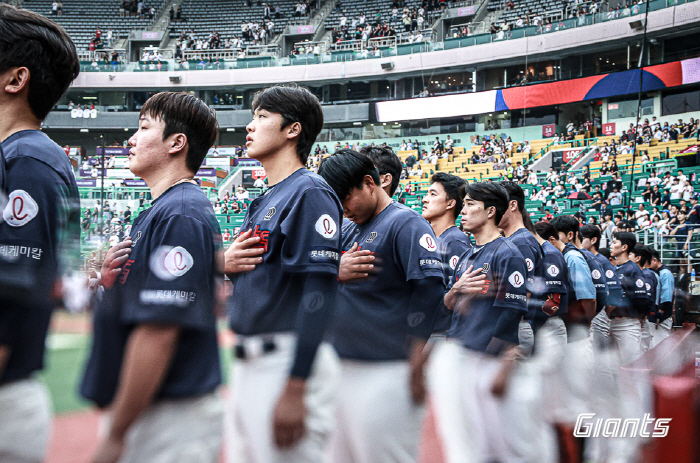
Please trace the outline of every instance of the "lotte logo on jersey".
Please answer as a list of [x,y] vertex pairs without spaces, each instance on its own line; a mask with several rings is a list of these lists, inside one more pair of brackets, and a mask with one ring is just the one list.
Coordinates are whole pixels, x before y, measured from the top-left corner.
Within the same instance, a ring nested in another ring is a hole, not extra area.
[[259,225],[256,225],[253,231],[252,237],[260,237],[260,242],[254,247],[263,248],[267,253],[268,247],[268,239],[270,232],[269,230],[261,229]]

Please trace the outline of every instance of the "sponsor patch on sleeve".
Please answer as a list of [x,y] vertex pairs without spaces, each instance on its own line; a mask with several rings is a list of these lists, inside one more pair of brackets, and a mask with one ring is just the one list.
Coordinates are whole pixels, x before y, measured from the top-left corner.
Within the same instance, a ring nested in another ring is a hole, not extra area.
[[171,281],[185,274],[193,267],[194,261],[192,255],[183,247],[179,246],[175,247],[165,246],[161,246],[153,253],[150,262],[151,270],[160,280]]
[[419,258],[419,268],[422,270],[431,269],[435,269],[442,270],[442,263],[440,259],[436,258]]
[[36,202],[29,193],[23,190],[15,190],[10,193],[2,215],[5,222],[12,227],[19,227],[25,225],[38,215],[38,206]]
[[310,261],[316,263],[328,263],[337,264],[340,260],[340,253],[336,249],[328,247],[315,246],[312,247],[309,255],[310,257]]
[[323,214],[317,219],[315,226],[315,230],[323,237],[327,239],[333,239],[337,232],[337,224],[331,216],[327,214]]
[[508,280],[511,285],[516,288],[517,288],[521,287],[524,283],[525,280],[523,275],[518,271],[514,271],[509,277]]
[[419,242],[420,246],[429,251],[430,252],[435,252],[437,249],[437,245],[434,237],[433,237],[429,234],[425,233],[420,239]]

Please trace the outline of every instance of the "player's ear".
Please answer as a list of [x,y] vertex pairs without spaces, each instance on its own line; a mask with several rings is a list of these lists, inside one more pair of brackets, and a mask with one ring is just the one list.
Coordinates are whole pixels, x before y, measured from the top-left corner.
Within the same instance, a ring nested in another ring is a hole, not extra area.
[[0,84],[3,88],[5,92],[15,94],[20,93],[23,89],[28,88],[30,77],[30,72],[28,68],[24,67],[14,67],[6,71],[0,75]]
[[290,139],[299,136],[301,133],[302,127],[300,123],[298,122],[294,122],[287,127],[287,138]]
[[392,174],[386,173],[388,174],[384,174],[384,177],[385,178],[381,179],[381,187],[384,188],[392,184],[393,178]]
[[170,146],[169,151],[170,154],[176,154],[182,152],[186,148],[188,143],[187,137],[184,133],[176,133],[168,137]]
[[456,206],[456,200],[452,199],[451,199],[447,201],[446,211],[447,210],[454,209]]

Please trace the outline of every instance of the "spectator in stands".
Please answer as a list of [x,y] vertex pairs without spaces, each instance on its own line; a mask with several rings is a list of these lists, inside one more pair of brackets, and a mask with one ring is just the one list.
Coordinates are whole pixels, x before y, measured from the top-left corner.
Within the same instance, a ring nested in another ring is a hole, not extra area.
[[236,200],[239,201],[247,201],[249,198],[249,194],[247,190],[241,185],[240,184],[237,188],[236,195]]
[[622,195],[617,188],[613,188],[612,193],[608,196],[608,200],[609,204],[613,206],[622,204],[623,195],[622,197]]

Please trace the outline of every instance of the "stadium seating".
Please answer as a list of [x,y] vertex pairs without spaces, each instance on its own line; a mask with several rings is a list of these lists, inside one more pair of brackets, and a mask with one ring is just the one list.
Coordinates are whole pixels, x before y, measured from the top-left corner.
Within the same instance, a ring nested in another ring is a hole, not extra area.
[[[169,33],[171,38],[178,38],[183,30],[188,33],[193,30],[197,38],[207,38],[210,33],[218,32],[222,41],[234,37],[241,38],[241,22],[246,21],[260,22],[263,18],[264,6],[255,2],[248,6],[247,0],[232,0],[212,2],[203,2],[195,0],[185,0],[182,5],[182,22],[171,22]],[[273,3],[279,5],[281,14],[279,19],[272,18],[274,25],[273,34],[280,34],[294,17],[292,15],[295,9],[295,2],[287,0]],[[253,42],[243,42],[248,46]],[[267,2],[272,6],[272,2]]]
[[[103,34],[103,39],[109,29],[113,30],[114,38],[126,38],[131,30],[146,30],[154,23],[149,19],[140,19],[135,16],[123,17],[119,16],[119,3],[113,0],[93,0],[89,2],[64,2],[63,15],[50,16],[52,0],[24,0],[23,8],[45,15],[64,27],[75,43],[78,50],[87,50],[91,39],[96,30],[100,28]],[[152,0],[148,5],[156,9],[156,18],[163,7],[165,0]]]
[[[393,0],[345,0],[341,2],[342,7],[340,11],[333,10],[327,18],[324,24],[327,30],[339,27],[341,15],[346,14],[347,26],[351,25],[352,18],[359,17],[360,13],[364,13],[368,23],[374,25],[376,22],[377,13],[381,14],[381,21],[386,23],[395,27],[397,32],[403,32],[403,24],[401,21],[401,10],[404,8],[399,9],[399,14],[396,21],[391,21],[391,15]],[[421,0],[408,0],[404,3],[410,10],[421,5]],[[427,24],[424,28],[430,27]]]

